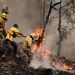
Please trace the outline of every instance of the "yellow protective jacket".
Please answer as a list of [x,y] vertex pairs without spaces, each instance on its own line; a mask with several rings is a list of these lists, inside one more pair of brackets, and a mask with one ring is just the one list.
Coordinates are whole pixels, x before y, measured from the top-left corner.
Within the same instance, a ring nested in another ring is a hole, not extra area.
[[30,50],[32,45],[32,38],[30,36],[26,36],[26,37],[23,43],[23,50],[25,51],[26,50]]
[[35,34],[37,33],[32,33],[31,35],[27,36],[26,37],[24,42],[23,43],[23,50],[30,50],[33,44],[36,43],[36,39],[37,41],[39,37]]
[[13,37],[14,39],[13,35],[15,32],[16,36],[21,36],[21,33],[17,28],[13,27],[11,28],[10,29],[6,37],[6,39],[10,39],[8,40],[13,41]]
[[0,13],[0,23],[1,23],[0,27],[0,31],[4,31],[2,30],[4,29],[6,24],[6,20],[3,19],[3,17],[7,17],[6,18],[8,17],[4,16],[4,14],[7,15],[4,13]]

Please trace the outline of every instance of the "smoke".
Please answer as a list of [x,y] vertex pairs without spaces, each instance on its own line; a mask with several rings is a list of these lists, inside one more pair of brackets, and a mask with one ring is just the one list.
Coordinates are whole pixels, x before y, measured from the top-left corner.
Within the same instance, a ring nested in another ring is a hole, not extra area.
[[[40,68],[52,68],[51,65],[51,61],[50,54],[46,56],[44,55],[46,54],[42,54],[46,51],[49,50],[50,51],[46,46],[45,40],[44,39],[44,43],[43,47],[38,49],[40,51],[38,52],[34,52],[33,54],[33,58],[29,66],[35,68],[35,69]],[[48,53],[49,53],[49,52],[48,51]]]
[[6,4],[9,8],[8,20],[6,28],[7,28],[7,32],[11,26],[15,23],[19,24],[20,29],[21,29],[24,34],[30,34],[36,26],[40,24],[40,20],[39,7],[39,3],[38,5],[39,1],[35,0],[30,0],[32,1],[28,0],[12,0],[14,1],[10,0],[4,0],[4,4]]
[[[54,55],[53,55],[52,51],[48,48],[47,47],[46,42],[45,41],[47,40],[43,40],[44,42],[43,43],[43,47],[39,48],[38,51],[34,52],[33,53],[33,58],[29,66],[35,68],[35,69],[42,68],[46,68],[49,69],[47,68],[51,69],[50,68],[54,70],[64,70],[63,67],[62,67],[58,64],[56,64],[58,61]],[[57,60],[53,62],[55,62],[55,66],[54,64],[55,67],[52,66],[52,62],[54,58],[55,59]],[[52,54],[52,55],[51,56],[51,54]]]
[[[8,6],[9,10],[9,13],[7,17],[8,17],[8,19],[6,27],[7,33],[10,28],[11,27],[12,27],[14,23],[17,23],[19,26],[19,28],[24,35],[28,35],[32,33],[36,27],[37,26],[41,25],[40,24],[40,12],[39,14],[40,11],[39,0],[12,0],[14,1],[10,0],[0,0],[4,3],[2,4]],[[23,41],[25,39],[23,38],[18,38],[14,40],[20,41]]]
[[[28,35],[32,33],[37,26],[39,26],[41,21],[39,20],[41,20],[40,16],[41,18],[40,11],[40,4],[39,6],[40,0],[0,0],[1,1],[4,3],[4,6],[8,6],[9,8],[8,21],[6,27],[7,32],[11,26],[12,27],[14,23],[17,23],[18,24],[21,31],[21,33],[22,31],[24,35]],[[49,20],[49,22],[46,29],[45,36],[45,41],[46,39],[45,43],[46,41],[45,47],[47,47],[43,49],[49,49],[56,54],[57,52],[57,47],[58,49],[57,43],[59,38],[58,38],[59,36],[57,28],[58,28],[58,19],[56,18],[57,19],[53,19],[50,24],[50,21]],[[75,56],[74,56],[75,54],[75,50],[74,52],[75,47],[74,44],[72,45],[73,42],[75,42],[75,41],[73,41],[68,42],[69,40],[68,41],[64,41],[63,44],[62,48],[63,47],[61,51],[61,55],[63,55],[68,58],[75,60]],[[47,59],[41,58],[43,60],[39,61],[38,60],[38,59],[32,61],[31,63],[37,68],[38,66],[47,67],[47,68],[51,66],[49,66],[50,61],[49,60],[51,59]],[[46,8],[45,12],[46,14],[44,15],[47,15],[49,8],[50,1],[48,0],[46,0]],[[23,42],[25,38],[17,38],[14,40],[19,42],[21,41]],[[58,12],[54,12],[56,13],[51,13],[52,17],[51,15],[50,18],[51,21],[53,15],[57,15],[53,17],[59,16],[58,15]],[[63,24],[67,24],[65,23],[64,23],[65,21],[63,20]],[[35,59],[35,54],[34,57],[33,59]],[[53,9],[52,12],[54,11]],[[55,0],[57,1],[59,0]]]

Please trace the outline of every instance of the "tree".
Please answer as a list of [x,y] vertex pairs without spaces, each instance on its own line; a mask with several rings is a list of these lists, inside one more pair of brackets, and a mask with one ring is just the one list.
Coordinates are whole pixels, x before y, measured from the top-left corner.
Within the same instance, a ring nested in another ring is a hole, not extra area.
[[[60,11],[58,12],[59,13],[59,17],[56,17],[59,18],[58,31],[59,32],[59,41],[58,41],[58,52],[57,52],[57,56],[60,56],[60,50],[61,50],[62,42],[64,39],[67,39],[68,35],[71,34],[72,30],[74,29],[74,24],[75,24],[74,17],[73,16],[75,15],[75,10],[74,9],[75,9],[75,1],[74,0],[59,0],[59,2],[57,2],[58,0],[54,0],[55,1],[53,5],[53,0],[50,0],[49,10],[47,15],[44,24],[43,24],[43,34],[42,34],[42,38],[44,36],[44,32],[49,20],[49,17],[51,15],[52,11],[54,9],[54,10],[57,10]],[[66,26],[62,25],[62,18],[65,18],[67,24]],[[59,5],[59,8],[56,8],[58,4]],[[60,4],[60,5],[59,4]]]
[[[45,30],[49,20],[49,16],[51,15],[52,9],[55,9],[56,10],[55,6],[61,3],[59,2],[57,2],[53,4],[52,0],[50,0],[49,10],[45,20],[44,22],[44,16],[45,12],[44,9],[45,11],[45,6],[43,6],[43,16],[42,20],[43,18],[43,24],[42,22],[43,25],[42,26],[43,30],[41,36],[38,41],[38,46],[43,39]],[[44,3],[43,5],[45,4],[45,0],[44,0],[43,4]]]
[[[57,56],[60,56],[60,52],[62,44],[62,41],[65,39],[67,39],[69,33],[70,35],[71,33],[74,28],[75,21],[74,21],[73,17],[75,13],[74,8],[75,10],[74,2],[75,4],[75,1],[73,0],[66,0],[68,1],[64,0],[65,1],[59,0],[61,1],[59,11],[59,22],[58,26],[59,38],[58,47]],[[65,17],[65,19],[67,23],[67,25],[65,26],[61,24],[62,18],[63,17]],[[61,5],[61,3],[62,3],[62,4]]]

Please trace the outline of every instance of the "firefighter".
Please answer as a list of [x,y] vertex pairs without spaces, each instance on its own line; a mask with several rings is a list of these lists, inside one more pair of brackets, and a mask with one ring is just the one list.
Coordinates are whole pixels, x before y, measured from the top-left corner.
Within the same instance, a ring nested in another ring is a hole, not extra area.
[[0,14],[0,34],[1,32],[0,37],[2,37],[2,34],[5,38],[6,36],[5,26],[7,21],[8,8],[8,7],[4,8],[3,8],[1,13]]
[[5,27],[7,20],[8,8],[8,7],[4,8],[3,8],[0,13],[0,44],[1,46],[1,42],[4,35],[4,39],[6,36],[6,32]]
[[32,58],[32,55],[31,48],[34,43],[36,43],[36,39],[37,41],[39,37],[36,33],[32,33],[31,35],[26,36],[25,41],[23,43],[23,51],[27,54],[28,58],[28,63],[30,63]]
[[[23,35],[18,29],[18,25],[16,24],[14,24],[14,26],[10,28],[6,37],[5,42],[6,45],[9,43],[13,46],[14,50],[13,54],[14,52],[14,56],[16,56],[17,50],[17,46],[15,42],[14,43],[13,38],[15,38],[19,36],[23,36]],[[4,50],[4,55],[3,53],[2,57],[6,57],[6,56],[8,52],[7,46]]]

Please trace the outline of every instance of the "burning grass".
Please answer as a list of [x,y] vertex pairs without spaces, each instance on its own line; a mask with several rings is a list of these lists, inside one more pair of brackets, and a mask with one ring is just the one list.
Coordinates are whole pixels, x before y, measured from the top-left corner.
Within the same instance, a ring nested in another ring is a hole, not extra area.
[[[30,65],[31,66],[35,68],[40,68],[38,67],[47,68],[51,68],[57,70],[62,70],[63,71],[75,73],[75,71],[72,65],[70,63],[70,65],[66,63],[66,60],[62,58],[58,58],[53,55],[50,49],[46,48],[46,46],[45,41],[47,40],[42,40],[39,45],[39,47],[37,44],[33,44],[32,48],[33,58],[33,59]],[[35,31],[35,33],[40,35],[41,37],[42,35],[43,28],[37,28]]]
[[[37,43],[33,44],[32,48],[33,58],[29,66],[28,63],[23,61],[21,58],[17,58],[15,61],[15,58],[12,57],[11,56],[9,61],[8,57],[6,62],[2,61],[0,63],[0,75],[6,75],[5,73],[7,73],[7,75],[70,75],[75,75],[75,62],[71,62],[71,60],[69,60],[69,61],[64,58],[58,58],[55,56],[53,54],[50,49],[46,47],[45,40],[42,40],[39,45],[35,44]],[[35,30],[35,31],[38,36],[39,33],[41,37],[42,32],[42,29],[39,28]]]

